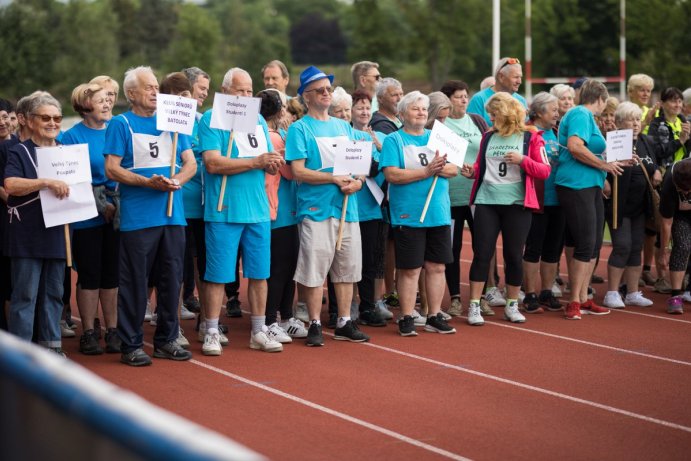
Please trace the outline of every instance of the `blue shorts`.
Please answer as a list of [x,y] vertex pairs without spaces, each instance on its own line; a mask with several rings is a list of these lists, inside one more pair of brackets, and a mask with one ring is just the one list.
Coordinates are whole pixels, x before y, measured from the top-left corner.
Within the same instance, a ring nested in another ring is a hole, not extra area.
[[235,281],[235,270],[239,247],[242,247],[242,269],[244,278],[263,280],[269,278],[270,272],[271,222],[266,222],[246,224],[209,222],[205,222],[206,256],[206,268],[204,280],[213,283],[229,283]]

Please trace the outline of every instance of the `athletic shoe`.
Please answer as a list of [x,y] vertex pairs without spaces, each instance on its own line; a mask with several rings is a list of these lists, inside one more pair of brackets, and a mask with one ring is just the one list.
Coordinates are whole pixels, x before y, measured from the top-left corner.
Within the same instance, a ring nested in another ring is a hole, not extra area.
[[517,302],[512,302],[504,308],[504,318],[509,321],[513,323],[525,323],[526,319],[519,311]]
[[559,284],[558,284],[556,280],[555,281],[552,286],[552,288],[551,290],[554,297],[558,298],[562,297],[562,291]]
[[679,315],[683,314],[683,301],[681,296],[672,296],[667,301],[667,313],[674,315]]
[[211,333],[205,335],[204,342],[202,349],[202,354],[206,356],[219,356],[223,353],[222,348],[220,341],[220,337],[219,333]]
[[563,306],[551,290],[543,290],[538,297],[538,302],[552,312],[555,312],[563,310]]
[[501,291],[496,287],[491,287],[485,294],[485,298],[489,306],[494,307],[500,307],[506,305],[506,300],[503,295]]
[[180,319],[183,320],[190,320],[195,318],[196,317],[195,313],[192,312],[186,308],[184,302],[180,309]]
[[393,313],[389,310],[386,303],[382,300],[378,300],[375,304],[376,309],[380,315],[384,320],[392,320],[394,317]]
[[[101,325],[100,320],[97,316],[94,320],[94,334],[97,340],[101,340]],[[69,324],[69,320],[68,322],[68,326],[72,329],[74,329]]]
[[303,338],[307,337],[308,332],[303,323],[303,322],[293,317],[284,322],[280,323],[281,328],[287,332],[292,338]]
[[294,315],[294,319],[295,318],[303,322],[307,322],[308,323],[310,322],[309,315],[306,303],[302,302],[297,302],[295,309]]
[[153,313],[149,322],[150,325],[155,327],[156,325],[157,327],[157,314],[155,313]]
[[72,338],[76,336],[76,334],[73,330],[69,328],[65,320],[61,320],[60,323],[61,337],[64,338]]
[[651,273],[650,271],[643,271],[641,277],[641,278],[645,283],[646,285],[650,286],[654,286],[657,280],[655,278]]
[[254,350],[260,350],[266,352],[279,352],[283,351],[283,345],[275,339],[271,337],[268,333],[268,328],[265,326],[263,326],[262,330],[252,335],[251,335],[249,347]]
[[335,330],[334,340],[339,340],[355,342],[365,342],[370,340],[369,336],[364,333],[360,331],[356,323],[352,320],[348,320],[342,327],[337,327]]
[[93,329],[83,331],[83,333],[80,338],[79,346],[79,350],[82,354],[89,355],[98,355],[103,354],[103,350],[100,346],[98,340],[95,335]]
[[177,361],[183,361],[191,359],[192,353],[179,346],[175,341],[171,341],[159,347],[155,347],[153,357],[158,358],[162,358]]
[[425,326],[427,321],[426,322],[426,317],[422,316],[419,311],[413,310],[411,316],[413,319],[416,326]]
[[456,333],[456,330],[448,324],[446,319],[441,315],[441,311],[435,315],[428,316],[426,322],[424,329],[429,332],[434,332],[442,334],[451,334]]
[[610,313],[610,310],[597,305],[591,300],[589,300],[585,303],[581,304],[580,309],[583,314],[594,315],[606,315]]
[[282,344],[292,343],[292,339],[290,335],[286,331],[280,327],[278,323],[274,322],[268,328],[267,335],[272,339]]
[[384,320],[376,309],[371,309],[359,313],[359,318],[358,316],[357,322],[362,325],[366,325],[374,327],[384,327],[388,323]]
[[690,291],[686,291],[681,295],[683,300],[684,301],[688,303],[691,303],[691,293]]
[[657,293],[667,294],[671,293],[672,289],[670,282],[667,279],[663,278],[658,278],[654,285],[654,291],[659,292]]
[[472,326],[481,326],[485,323],[483,318],[481,314],[481,308],[479,304],[475,303],[470,303],[469,305],[468,312],[467,323]]
[[190,344],[186,337],[184,336],[182,328],[179,328],[179,331],[178,336],[175,341],[179,346],[185,349],[189,348]]
[[398,295],[399,294],[395,291],[385,295],[383,299],[386,304],[390,307],[395,308],[400,306]]
[[229,299],[226,304],[226,316],[233,318],[241,318],[242,316],[241,303],[238,298],[234,296]]
[[637,292],[628,293],[623,302],[627,305],[642,307],[648,307],[653,305],[653,301],[649,299],[644,297],[641,291],[635,291]]
[[522,303],[523,303],[525,297],[525,293],[523,290],[519,290],[519,294],[517,300],[519,304]]
[[596,284],[604,283],[604,279],[601,276],[594,274],[591,277],[591,283]]
[[105,351],[107,353],[121,353],[121,341],[119,337],[115,328],[107,328],[105,336],[105,342],[106,346]]
[[49,350],[60,357],[65,358],[67,358],[67,355],[65,351],[60,347],[51,347],[47,349]]
[[451,320],[452,318],[452,316],[442,310],[438,311],[447,322]]
[[220,334],[227,334],[229,330],[228,326],[221,323],[221,320],[219,319],[218,329]]
[[322,326],[316,322],[312,322],[309,327],[306,341],[306,345],[311,347],[314,346],[323,346],[324,344],[323,336],[322,331]]
[[201,309],[200,303],[197,297],[192,296],[183,301],[183,307],[184,307],[189,311],[195,313],[199,313]]
[[415,324],[414,320],[412,316],[406,315],[398,321],[399,334],[402,336],[417,336],[417,333],[415,329]]
[[[458,317],[462,315],[463,311],[461,300],[455,297],[451,299],[451,304],[447,311],[447,314],[454,317]],[[479,305],[478,308],[479,310]]]
[[485,316],[494,316],[495,312],[491,308],[486,300],[483,296],[480,301],[480,310],[482,315]]
[[[198,341],[204,343],[206,339],[207,331],[204,320],[202,321],[198,332]],[[219,341],[222,346],[226,346],[229,344],[229,340],[225,333],[221,329],[219,324]]]
[[337,325],[338,316],[337,312],[329,312],[329,318],[327,322],[327,328],[331,329],[335,329]]
[[150,301],[147,300],[147,303],[145,312],[144,321],[148,321],[147,322],[151,321],[152,317],[152,312],[151,305]]
[[525,297],[523,301],[523,307],[527,313],[534,314],[543,313],[544,311],[539,302],[538,297],[536,293],[528,293]]
[[587,298],[588,300],[592,300],[596,294],[596,290],[592,287],[590,286],[588,286],[587,293]]
[[580,320],[581,318],[580,303],[576,302],[571,302],[566,305],[565,312],[565,318],[568,320]]
[[555,278],[555,282],[560,286],[564,285],[564,283],[561,277],[562,276],[557,275]]
[[624,308],[625,304],[622,299],[621,294],[617,291],[608,291],[605,296],[603,301],[603,305],[609,308],[618,309]]
[[122,353],[120,361],[128,365],[136,367],[143,366],[147,366],[152,364],[152,360],[150,356],[145,353],[141,347],[135,350],[128,353]]
[[645,280],[641,277],[642,278],[639,278],[638,286],[641,287],[641,288],[646,286],[646,284]]

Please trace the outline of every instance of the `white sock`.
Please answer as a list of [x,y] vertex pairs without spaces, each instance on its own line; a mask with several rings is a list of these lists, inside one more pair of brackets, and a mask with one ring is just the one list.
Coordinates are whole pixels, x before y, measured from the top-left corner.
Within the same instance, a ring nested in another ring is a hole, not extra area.
[[215,319],[206,319],[205,323],[206,325],[206,330],[207,334],[217,333],[219,332],[218,327],[219,323],[219,319],[217,318]]
[[339,317],[337,321],[337,328],[342,328],[347,322],[351,320],[351,317],[347,316],[349,317]]

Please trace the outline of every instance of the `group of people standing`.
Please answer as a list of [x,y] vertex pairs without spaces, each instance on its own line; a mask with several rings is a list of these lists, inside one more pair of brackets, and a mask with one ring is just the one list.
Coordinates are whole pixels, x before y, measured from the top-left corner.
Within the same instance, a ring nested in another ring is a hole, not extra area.
[[[114,79],[103,75],[74,88],[71,104],[83,121],[63,133],[61,104],[46,92],[35,92],[12,106],[3,100],[0,106],[0,160],[4,181],[1,194],[9,213],[3,221],[3,297],[7,302],[7,329],[62,354],[60,324],[65,292],[66,236],[61,227],[45,228],[38,191],[48,189],[60,199],[70,195],[65,182],[38,178],[36,156],[41,147],[88,143],[97,217],[71,225],[74,268],[78,275],[76,297],[82,323],[80,350],[83,354],[120,353],[122,362],[135,367],[153,363],[143,347],[149,300],[155,290],[154,357],[187,361],[192,355],[179,323],[184,293],[199,293],[198,337],[203,355],[220,356],[229,340],[220,319],[228,285],[247,277],[247,298],[251,314],[250,348],[275,353],[298,337],[313,347],[324,346],[321,316],[325,283],[329,289],[329,321],[336,340],[362,342],[371,339],[359,326],[384,327],[394,316],[390,308],[399,307],[398,331],[401,336],[417,336],[417,327],[440,335],[457,332],[450,320],[462,315],[460,258],[465,226],[471,231],[473,255],[469,276],[467,323],[477,327],[500,306],[507,321],[525,323],[527,314],[564,310],[566,319],[577,320],[584,314],[605,315],[612,308],[652,305],[638,285],[652,282],[657,290],[669,292],[668,313],[683,313],[683,284],[691,250],[691,169],[688,112],[691,108],[691,90],[665,89],[658,104],[648,108],[653,82],[642,74],[631,76],[628,102],[612,101],[603,83],[587,78],[537,94],[529,104],[518,93],[522,80],[522,65],[517,58],[500,59],[490,83],[471,98],[468,84],[453,79],[428,96],[418,91],[405,92],[396,78],[382,78],[377,62],[362,61],[352,66],[354,93],[333,86],[334,77],[311,65],[301,73],[296,97],[288,97],[289,72],[281,61],[271,61],[261,70],[266,89],[255,94],[250,73],[236,67],[227,71],[219,88],[222,94],[260,98],[261,106],[254,133],[233,133],[212,127],[213,110],[197,114],[193,135],[176,137],[155,127],[158,92],[196,99],[201,108],[211,88],[210,76],[196,67],[167,75],[160,83],[150,67],[136,67],[126,71],[122,88],[130,110],[113,117],[120,87]],[[372,141],[372,165],[368,175],[333,175],[338,143],[355,140]],[[442,123],[468,142],[463,166],[448,163],[446,153],[427,148],[433,123]],[[614,246],[608,262],[608,288],[602,307],[593,300],[591,285],[607,221]],[[633,160],[607,163],[605,133],[617,129],[633,129]],[[562,306],[559,269],[562,252],[566,253],[569,301]],[[498,289],[496,249],[503,252],[505,290]],[[100,304],[105,328],[105,348],[101,348]],[[649,269],[654,255],[659,276],[653,279]],[[451,301],[446,310],[441,306],[447,287]],[[10,114],[16,114],[19,127],[11,128]]]

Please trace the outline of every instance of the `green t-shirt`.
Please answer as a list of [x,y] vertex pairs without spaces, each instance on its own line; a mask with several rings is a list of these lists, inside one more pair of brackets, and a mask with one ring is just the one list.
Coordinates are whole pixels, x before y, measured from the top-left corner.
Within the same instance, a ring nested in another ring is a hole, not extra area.
[[[454,119],[448,116],[445,121],[445,125],[455,133],[469,142],[464,161],[464,163],[474,165],[479,150],[482,137],[481,131],[475,124],[470,116],[467,114],[459,119]],[[469,205],[470,196],[474,180],[469,179],[459,174],[449,180],[449,188],[450,202],[452,207]]]
[[507,137],[503,137],[495,133],[489,140],[485,156],[486,166],[483,179],[476,196],[475,204],[510,205],[524,205],[525,186],[520,165],[505,163],[504,156],[509,152],[514,151],[523,154],[523,148],[524,136],[522,132]]

